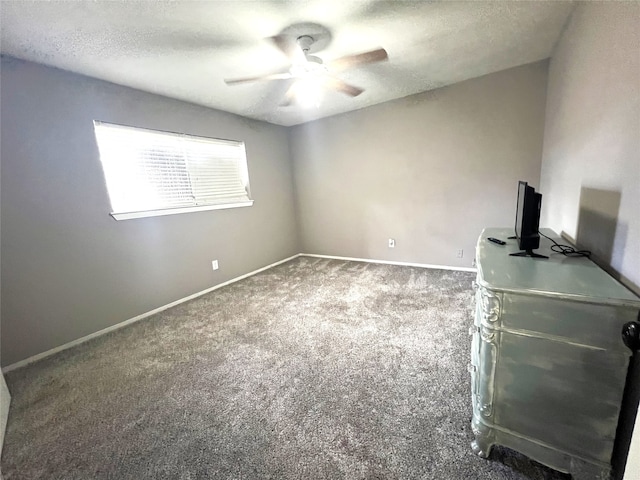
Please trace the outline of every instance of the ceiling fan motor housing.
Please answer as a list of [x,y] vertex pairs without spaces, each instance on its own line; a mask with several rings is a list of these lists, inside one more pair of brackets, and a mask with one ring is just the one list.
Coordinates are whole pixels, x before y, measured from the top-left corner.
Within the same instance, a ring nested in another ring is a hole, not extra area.
[[314,39],[314,38],[309,35],[303,35],[297,38],[297,42],[300,47],[305,54],[307,54],[315,40]]

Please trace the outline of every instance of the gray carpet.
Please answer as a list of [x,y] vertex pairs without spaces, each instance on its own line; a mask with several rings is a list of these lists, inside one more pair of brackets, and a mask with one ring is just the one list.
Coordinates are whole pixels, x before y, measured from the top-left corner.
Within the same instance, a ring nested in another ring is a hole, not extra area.
[[8,374],[7,379],[13,399],[1,466],[6,479],[139,479],[150,478],[197,479],[569,479],[507,449],[496,448],[489,461],[476,457],[470,451],[470,388],[467,370],[473,274],[467,273],[316,259],[302,257],[231,285],[127,327]]

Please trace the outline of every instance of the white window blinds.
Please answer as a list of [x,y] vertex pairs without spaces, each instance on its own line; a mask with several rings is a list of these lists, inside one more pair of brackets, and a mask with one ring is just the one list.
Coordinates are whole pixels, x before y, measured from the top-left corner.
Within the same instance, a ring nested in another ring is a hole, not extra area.
[[223,140],[136,128],[95,121],[94,126],[114,218],[121,219],[207,209],[251,205],[245,148],[243,142]]

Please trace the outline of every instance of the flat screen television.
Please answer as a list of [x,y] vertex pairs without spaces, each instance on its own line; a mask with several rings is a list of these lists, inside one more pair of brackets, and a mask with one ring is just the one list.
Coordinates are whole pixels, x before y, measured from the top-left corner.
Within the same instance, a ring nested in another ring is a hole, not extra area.
[[541,207],[542,195],[524,181],[518,181],[517,206],[515,224],[515,238],[517,239],[520,252],[509,254],[512,256],[520,256],[540,258],[549,258],[533,252],[533,250],[538,249],[540,244],[539,225]]

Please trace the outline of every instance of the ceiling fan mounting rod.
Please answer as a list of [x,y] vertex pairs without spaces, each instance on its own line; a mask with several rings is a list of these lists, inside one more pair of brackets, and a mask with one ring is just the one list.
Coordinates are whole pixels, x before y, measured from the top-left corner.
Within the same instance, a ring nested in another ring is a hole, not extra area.
[[300,47],[305,54],[307,54],[310,49],[311,45],[315,42],[314,38],[308,35],[303,35],[297,38],[297,42]]

